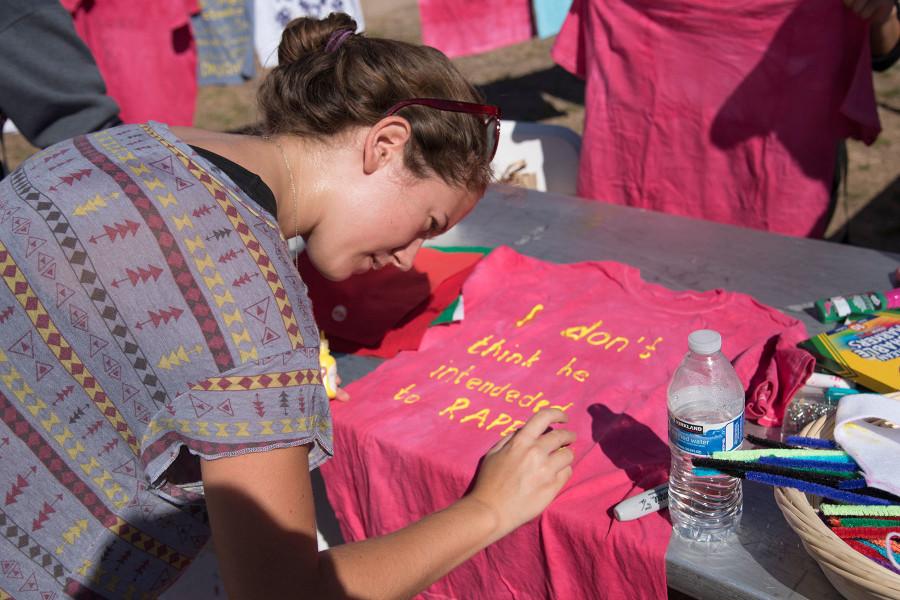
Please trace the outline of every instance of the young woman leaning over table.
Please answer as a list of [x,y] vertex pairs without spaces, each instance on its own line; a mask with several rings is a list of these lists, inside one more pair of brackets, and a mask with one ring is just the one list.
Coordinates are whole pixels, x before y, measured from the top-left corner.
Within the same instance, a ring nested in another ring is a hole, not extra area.
[[291,261],[284,239],[301,235],[312,263],[329,279],[339,280],[390,264],[407,270],[423,240],[451,228],[471,210],[485,190],[498,133],[499,110],[487,105],[441,53],[426,47],[357,35],[348,16],[335,14],[321,22],[302,18],[287,25],[279,51],[279,66],[270,73],[258,93],[266,135],[255,137],[149,124],[122,126],[59,143],[37,154],[0,183],[0,485],[3,492],[0,595],[25,588],[77,597],[156,595],[171,585],[211,537],[229,598],[403,598],[416,594],[478,551],[538,515],[571,476],[571,431],[549,427],[567,420],[561,411],[545,410],[486,454],[471,492],[447,508],[392,534],[318,552],[309,472],[332,454],[330,411],[319,373],[318,334],[305,288]]

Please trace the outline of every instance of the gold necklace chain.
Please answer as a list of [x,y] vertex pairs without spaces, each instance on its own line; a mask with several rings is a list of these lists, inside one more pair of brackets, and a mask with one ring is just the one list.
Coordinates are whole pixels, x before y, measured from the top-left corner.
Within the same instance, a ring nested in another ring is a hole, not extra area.
[[295,213],[294,217],[295,221],[295,237],[299,236],[299,199],[297,195],[292,169],[281,144],[273,139],[269,136],[263,136],[263,139],[267,141],[271,141],[279,150],[288,173],[290,186],[295,208]]

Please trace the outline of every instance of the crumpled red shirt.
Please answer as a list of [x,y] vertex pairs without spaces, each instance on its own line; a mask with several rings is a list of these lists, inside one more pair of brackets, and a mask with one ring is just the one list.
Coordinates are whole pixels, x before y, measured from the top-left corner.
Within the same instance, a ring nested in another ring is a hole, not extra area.
[[317,324],[329,340],[330,349],[334,351],[389,358],[404,350],[415,350],[432,321],[458,296],[466,279],[483,255],[479,253],[441,251],[431,248],[421,248],[417,254],[411,270],[405,272],[390,266],[377,271],[371,271],[340,282],[332,282],[321,276],[312,265],[304,252],[298,256],[297,265],[303,281],[307,286]]

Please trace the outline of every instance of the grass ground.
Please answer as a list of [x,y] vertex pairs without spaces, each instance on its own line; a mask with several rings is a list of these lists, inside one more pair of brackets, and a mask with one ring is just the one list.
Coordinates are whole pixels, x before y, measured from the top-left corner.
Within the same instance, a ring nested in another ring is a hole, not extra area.
[[[900,64],[890,70],[874,76],[876,93],[883,130],[877,141],[869,147],[853,140],[848,143],[849,164],[846,191],[842,196],[828,232],[830,239],[877,249],[900,252]],[[503,106],[504,118],[564,125],[581,134],[584,115],[584,84],[555,65],[550,57],[553,38],[545,40],[535,39],[480,55],[460,58],[454,61],[463,73],[483,90],[489,102]],[[219,130],[241,129],[256,122],[254,101],[258,78],[239,86],[201,88],[198,99],[196,123],[198,127]],[[364,0],[367,31],[372,35],[421,42],[417,0]],[[14,166],[36,151],[19,136],[10,134],[7,138],[10,163]]]

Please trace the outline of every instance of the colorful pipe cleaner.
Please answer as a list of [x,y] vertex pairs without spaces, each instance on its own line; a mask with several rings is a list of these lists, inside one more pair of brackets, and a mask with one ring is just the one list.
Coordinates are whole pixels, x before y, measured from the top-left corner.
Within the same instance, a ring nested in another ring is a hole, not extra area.
[[858,471],[858,465],[854,462],[847,462],[834,460],[830,457],[812,458],[807,459],[803,458],[798,458],[771,456],[762,456],[757,460],[763,464],[781,465],[787,467],[803,468],[824,469],[835,471],[846,471],[852,473]]
[[794,478],[752,471],[745,472],[745,479],[774,486],[795,488],[801,491],[830,499],[857,505],[865,505],[890,507],[891,503],[889,500],[842,490],[819,484],[805,481]]
[[877,548],[863,540],[849,539],[845,541],[849,546],[880,565],[892,571],[900,573],[886,560],[886,555]]
[[788,444],[810,448],[827,449],[836,449],[837,445],[835,441],[826,439],[798,436],[788,436],[786,440]]
[[[711,469],[730,474],[753,471],[795,478],[801,480],[839,488],[841,484],[848,480],[842,471],[837,475],[813,469],[798,469],[777,465],[766,464],[761,461],[748,462],[744,461],[731,461],[698,457],[692,459],[692,464],[696,467],[700,467],[704,469]],[[847,473],[851,477],[855,477],[857,473]],[[694,473],[699,474],[698,469],[694,468]],[[861,487],[866,486],[864,481]]]
[[900,519],[855,517],[827,517],[826,522],[830,527],[876,527],[881,529],[890,528],[896,528],[900,531]]
[[820,450],[798,449],[782,449],[777,448],[773,449],[739,450],[713,452],[712,458],[742,461],[749,461],[756,460],[763,456],[771,456],[791,458],[797,458],[827,460],[838,462],[854,463],[853,459],[842,450],[832,450],[828,449]]
[[748,433],[745,437],[746,441],[763,448],[799,449],[801,447],[787,443],[761,437]]
[[845,505],[824,503],[819,506],[820,511],[827,516],[855,516],[878,517],[900,517],[900,505],[884,506],[854,505]]
[[693,471],[696,476],[713,476],[726,475],[779,487],[789,487],[830,500],[821,504],[819,508],[824,524],[849,546],[869,559],[900,575],[894,556],[900,556],[900,497],[869,486],[858,464],[833,441],[801,436],[789,436],[784,442],[748,435],[747,440],[763,448],[714,453],[709,457],[692,457]]

